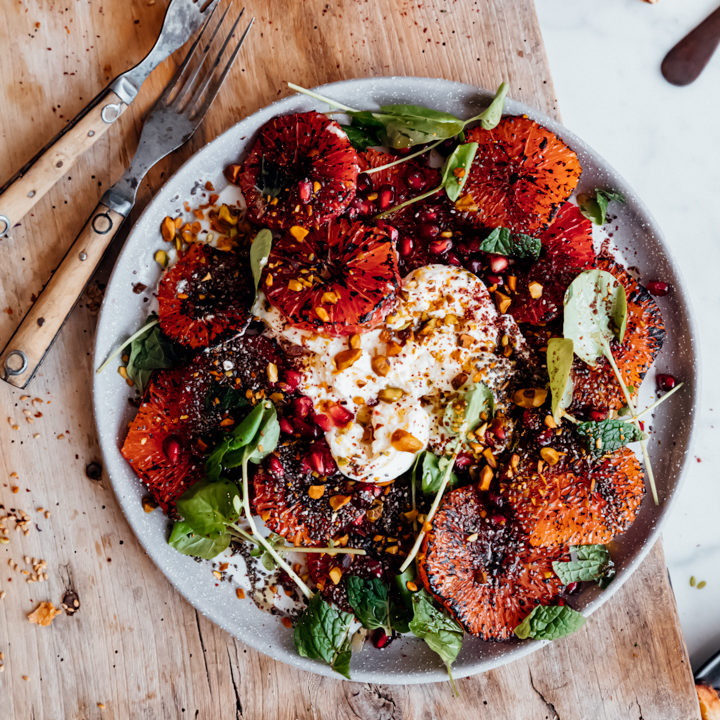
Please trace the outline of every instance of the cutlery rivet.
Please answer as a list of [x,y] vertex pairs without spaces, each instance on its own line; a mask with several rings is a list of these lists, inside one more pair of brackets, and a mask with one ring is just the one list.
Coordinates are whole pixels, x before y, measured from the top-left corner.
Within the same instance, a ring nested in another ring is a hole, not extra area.
[[101,235],[106,234],[113,228],[113,221],[108,213],[100,213],[95,215],[92,221],[92,228],[94,232]]
[[27,197],[30,198],[34,197],[36,193],[36,191],[34,190],[32,190],[28,192]]
[[95,131],[93,130],[89,130],[87,134],[89,138],[90,137],[93,137],[95,135]]
[[82,250],[79,254],[79,258],[81,261],[85,261],[87,258],[87,253],[83,251]]

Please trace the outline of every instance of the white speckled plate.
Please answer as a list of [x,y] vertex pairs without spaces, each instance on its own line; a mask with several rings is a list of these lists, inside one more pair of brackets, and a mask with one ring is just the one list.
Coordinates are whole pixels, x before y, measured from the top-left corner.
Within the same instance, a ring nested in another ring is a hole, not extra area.
[[[618,570],[617,579],[604,591],[589,586],[574,602],[587,616],[608,599],[634,571],[658,536],[661,523],[677,490],[688,450],[697,393],[696,360],[692,324],[681,282],[656,224],[639,198],[607,163],[568,130],[531,108],[508,100],[505,112],[512,114],[526,113],[552,129],[577,151],[583,168],[579,191],[608,186],[621,191],[627,199],[626,205],[612,207],[619,215],[610,229],[615,243],[642,280],[661,279],[673,284],[674,292],[659,301],[669,334],[655,367],[685,380],[686,386],[663,405],[655,421],[650,449],[661,501],[657,508],[646,495],[639,517],[626,534],[614,543],[613,554]],[[143,547],[180,593],[197,609],[244,642],[274,658],[316,673],[339,677],[323,664],[297,656],[293,647],[292,634],[277,618],[260,610],[250,601],[238,601],[230,583],[216,585],[207,565],[181,555],[167,545],[168,522],[159,511],[147,515],[140,504],[144,489],[119,452],[133,410],[127,401],[131,391],[116,371],[116,365],[94,377],[94,411],[105,464],[120,504]],[[152,254],[161,245],[160,220],[180,207],[198,181],[210,180],[218,190],[226,186],[222,168],[238,159],[258,128],[276,114],[326,108],[306,97],[292,96],[272,104],[235,125],[188,160],[157,194],[132,229],[108,285],[98,325],[95,348],[95,367],[143,322],[160,273]],[[392,77],[351,80],[324,86],[320,92],[352,106],[368,108],[387,103],[417,103],[469,118],[487,103],[492,94],[469,85],[439,79]],[[404,684],[446,680],[447,676],[438,660],[419,639],[405,638],[380,651],[369,647],[353,656],[351,674],[355,681]],[[501,665],[537,649],[542,642],[487,643],[468,637],[454,667],[454,677],[463,677]],[[645,400],[653,393],[655,369],[644,385]],[[132,286],[139,282],[150,288],[143,294],[134,294]]]

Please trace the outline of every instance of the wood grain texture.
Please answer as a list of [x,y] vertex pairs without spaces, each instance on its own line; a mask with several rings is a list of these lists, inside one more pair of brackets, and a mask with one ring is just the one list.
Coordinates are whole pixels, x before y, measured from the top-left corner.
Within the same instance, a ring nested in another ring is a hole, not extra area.
[[[27,392],[0,386],[0,434],[0,505],[26,511],[32,520],[28,534],[9,530],[9,544],[0,545],[0,649],[4,654],[4,671],[0,676],[0,716],[11,718],[262,718],[288,720],[312,718],[551,720],[555,718],[682,720],[699,717],[691,676],[660,548],[656,547],[633,579],[575,635],[501,669],[459,682],[460,699],[454,698],[448,686],[396,687],[345,683],[291,670],[248,648],[199,616],[170,586],[140,548],[120,512],[106,477],[88,479],[84,466],[99,457],[90,409],[91,345],[97,309],[97,289],[75,308]],[[136,214],[172,170],[196,149],[248,113],[285,94],[285,79],[307,86],[355,76],[410,74],[446,77],[491,87],[508,78],[511,96],[558,114],[531,0],[466,2],[387,0],[278,2],[247,0],[247,8],[259,20],[227,82],[192,143],[157,166],[141,187]],[[13,2],[0,3],[0,31],[5,48],[0,89],[0,177],[9,177],[115,74],[142,57],[160,28],[164,7],[160,0],[109,0],[86,2]],[[136,144],[143,115],[173,71],[170,61],[154,72],[138,99],[0,246],[0,343],[6,340],[86,220],[104,188],[121,174]],[[69,588],[78,594],[81,608],[72,616],[62,615],[48,629],[29,624],[24,616],[42,600],[60,601]],[[47,559],[48,581],[30,584],[6,563],[9,558],[24,567],[23,555]],[[96,277],[101,281],[112,261],[112,252]]]

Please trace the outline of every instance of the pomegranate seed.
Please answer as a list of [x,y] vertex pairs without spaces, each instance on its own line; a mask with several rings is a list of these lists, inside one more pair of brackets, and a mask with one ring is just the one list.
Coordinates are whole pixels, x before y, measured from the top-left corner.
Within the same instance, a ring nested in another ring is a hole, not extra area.
[[285,374],[284,381],[287,391],[290,392],[294,391],[299,385],[302,379],[302,375],[300,372],[293,370],[287,370]]
[[446,260],[448,264],[460,267],[462,264],[460,260],[456,254],[451,252],[446,256]]
[[564,606],[565,604],[564,600],[562,599],[558,599],[557,604],[559,606]]
[[307,459],[309,465],[311,469],[321,475],[325,475],[326,474],[324,461],[322,453],[318,451],[313,451],[315,452],[311,452]]
[[357,189],[362,192],[366,192],[371,190],[373,186],[372,181],[369,175],[365,173],[361,173],[357,179]]
[[490,255],[490,268],[492,272],[497,274],[502,272],[508,267],[509,263],[508,258],[502,255]]
[[306,396],[301,396],[294,399],[292,402],[293,413],[296,418],[306,418],[312,409],[312,400]]
[[328,414],[336,426],[343,426],[350,422],[353,418],[353,413],[346,408],[340,405],[333,405],[328,408]]
[[268,465],[271,472],[275,475],[279,477],[284,477],[284,468],[278,458],[274,456],[270,456]]
[[317,437],[320,433],[319,427],[313,423],[312,425],[299,418],[294,418],[293,423],[294,428],[302,437],[311,438]]
[[495,437],[501,440],[506,439],[506,433],[505,429],[501,423],[497,421],[494,421],[491,427],[491,431]]
[[389,237],[393,242],[397,241],[399,234],[397,229],[393,226],[383,221],[377,221],[377,227],[383,230]]
[[458,453],[455,463],[456,467],[461,468],[467,467],[472,461],[472,457],[469,453],[465,452]]
[[478,237],[473,237],[465,240],[469,253],[474,253],[479,252],[482,242]]
[[571,582],[566,586],[565,591],[568,594],[572,594],[576,593],[579,589],[580,585],[579,582]]
[[503,285],[504,281],[501,276],[490,273],[486,275],[487,281],[492,285]]
[[288,434],[293,434],[294,430],[293,426],[287,418],[281,418],[279,421],[279,425],[282,432]]
[[441,255],[448,251],[452,245],[451,241],[447,239],[442,239],[440,240],[435,240],[429,243],[428,248],[429,252],[436,255]]
[[425,186],[426,182],[423,174],[417,171],[408,173],[406,180],[409,187],[414,190],[422,190]]
[[488,501],[493,505],[498,508],[502,508],[504,505],[504,498],[496,492],[489,491],[487,497]]
[[537,441],[539,444],[544,446],[549,444],[555,436],[555,430],[550,428],[538,434]]
[[651,281],[647,283],[647,289],[652,295],[661,297],[667,295],[670,291],[671,288],[669,284],[661,281]]
[[481,274],[482,270],[483,270],[483,266],[482,262],[478,259],[473,259],[469,261],[467,266],[470,271],[477,275]]
[[604,410],[590,410],[589,415],[590,419],[595,422],[600,422],[608,418],[608,411]]
[[382,185],[378,192],[378,202],[380,210],[383,211],[391,207],[395,199],[395,191],[393,187],[389,185]]
[[490,523],[494,526],[500,526],[506,524],[506,518],[504,514],[497,513],[490,516],[489,519]]
[[170,463],[174,465],[178,463],[181,448],[178,436],[170,435],[163,442],[163,451]]
[[436,237],[440,233],[440,229],[438,225],[434,223],[428,222],[424,222],[419,225],[418,230],[419,234],[422,238],[431,240]]
[[301,181],[298,186],[298,191],[299,197],[301,201],[306,204],[310,202],[311,197],[312,193],[312,184],[308,181]]
[[437,219],[437,212],[435,209],[427,208],[422,210],[418,213],[417,217],[420,222],[424,222],[428,223],[433,222]]
[[674,388],[677,382],[674,376],[669,374],[659,373],[656,376],[656,382],[658,389],[664,391],[668,391]]
[[407,257],[412,253],[414,245],[413,240],[409,237],[405,236],[400,240],[399,247],[400,252],[403,257]]
[[386,634],[382,628],[378,628],[373,632],[372,637],[372,642],[375,648],[381,649],[388,646],[391,641],[391,637]]
[[323,414],[317,414],[313,417],[316,423],[325,433],[331,430],[332,424],[330,419],[327,415]]

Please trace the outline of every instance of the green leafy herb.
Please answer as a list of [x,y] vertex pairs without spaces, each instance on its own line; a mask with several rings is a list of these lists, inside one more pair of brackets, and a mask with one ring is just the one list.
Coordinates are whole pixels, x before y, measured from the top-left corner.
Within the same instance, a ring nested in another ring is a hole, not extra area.
[[480,121],[482,127],[486,130],[492,130],[498,125],[502,117],[504,106],[504,102],[508,92],[508,85],[503,81],[498,88],[494,97],[490,105],[481,113],[473,118],[469,122]]
[[646,439],[648,437],[634,424],[624,420],[610,418],[599,422],[589,421],[580,423],[575,428],[579,435],[585,439],[587,450],[596,457],[615,451],[628,444]]
[[551,338],[548,342],[546,357],[550,388],[552,397],[551,406],[554,419],[559,420],[560,412],[569,406],[572,401],[573,387],[570,377],[574,354],[572,339],[562,338]]
[[227,530],[227,525],[236,521],[240,515],[234,506],[233,500],[238,494],[238,489],[235,483],[227,480],[210,481],[204,478],[187,490],[177,501],[177,508],[187,524],[197,533],[206,537],[213,538],[221,537]]
[[378,136],[377,128],[365,126],[361,123],[354,123],[354,117],[352,125],[342,125],[343,129],[346,133],[353,147],[358,151],[363,152],[370,147],[379,146],[383,144],[383,139]]
[[472,142],[458,145],[448,157],[443,167],[441,184],[445,191],[449,199],[453,202],[457,200],[464,187],[468,177],[470,169],[478,148],[478,143]]
[[[266,570],[271,571],[277,567],[277,563],[274,556],[266,549],[262,545],[258,545],[249,553],[253,557],[260,557],[260,562]],[[279,551],[280,549],[285,547],[285,542],[283,537],[272,532],[266,539],[266,541],[275,551]]]
[[424,589],[412,594],[413,617],[409,624],[409,628],[412,633],[426,642],[430,649],[437,653],[445,665],[451,675],[451,667],[462,647],[463,637],[463,631],[458,623],[441,610],[435,607],[431,598]]
[[578,202],[581,213],[595,224],[602,225],[606,222],[607,208],[610,202],[614,201],[624,203],[625,199],[623,195],[616,191],[610,191],[597,189],[592,193],[578,195]]
[[130,345],[130,351],[126,369],[128,378],[132,380],[139,393],[143,393],[146,388],[152,374],[156,370],[176,367],[184,361],[184,353],[180,346],[175,343],[161,332],[159,325],[154,325],[141,335],[133,340]]
[[607,548],[603,545],[575,545],[570,547],[571,560],[566,562],[553,561],[553,569],[565,586],[574,582],[597,581],[608,583],[615,573],[614,564]]
[[542,247],[541,239],[522,233],[515,233],[505,227],[497,227],[481,243],[480,249],[485,252],[523,259],[538,260]]
[[277,163],[263,156],[261,159],[261,163],[256,186],[261,195],[266,198],[274,198],[278,197],[282,190],[288,186],[290,180],[284,169]]
[[371,629],[383,628],[387,634],[391,634],[390,609],[390,602],[388,588],[379,578],[361,578],[357,576],[348,576],[346,581],[348,601],[360,623],[366,628]]
[[329,665],[337,672],[349,679],[349,666],[351,655],[350,638],[350,629],[353,618],[352,614],[339,610],[325,601],[320,594],[316,594],[309,600],[307,608],[297,619],[294,632],[294,640],[297,651],[303,657],[322,660]]
[[[444,474],[447,470],[447,466],[451,459],[447,457],[439,457],[427,449],[417,455],[412,471],[412,479],[414,484],[420,481],[420,486],[424,495],[434,495],[440,488]],[[452,488],[458,481],[457,475],[451,471],[447,485]]]
[[565,338],[574,340],[574,353],[590,366],[595,366],[597,360],[600,356],[609,354],[608,343],[615,337],[622,342],[626,325],[627,309],[625,289],[609,272],[594,269],[583,272],[575,278],[566,291],[564,301],[564,316],[563,333]]
[[267,229],[262,229],[256,235],[251,245],[250,252],[250,264],[253,277],[256,296],[259,287],[262,271],[267,262],[271,249],[273,240],[271,231]]
[[482,421],[482,414],[490,418],[494,409],[494,397],[492,391],[482,383],[476,383],[458,394],[458,398],[447,403],[443,418],[443,427],[464,442],[466,433],[476,428]]
[[248,401],[243,390],[231,386],[215,383],[208,391],[205,398],[205,409],[209,410],[213,409],[219,412],[225,412],[249,405]]
[[225,550],[229,545],[231,537],[230,533],[226,532],[212,538],[205,537],[197,533],[186,521],[179,521],[174,523],[168,544],[182,554],[211,559]]
[[583,615],[566,605],[561,606],[536,606],[533,610],[514,630],[515,634],[521,639],[533,638],[553,640],[570,634],[581,628],[585,621]]

